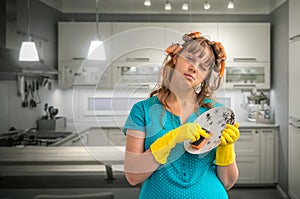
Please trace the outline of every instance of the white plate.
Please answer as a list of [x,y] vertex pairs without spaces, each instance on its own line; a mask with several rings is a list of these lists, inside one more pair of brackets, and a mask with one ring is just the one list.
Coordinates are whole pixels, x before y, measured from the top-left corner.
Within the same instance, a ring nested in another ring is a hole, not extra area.
[[225,127],[225,124],[232,124],[232,126],[235,122],[235,114],[230,108],[226,107],[217,107],[209,110],[200,115],[194,122],[194,123],[198,123],[201,127],[213,133],[212,137],[208,140],[206,144],[200,149],[195,149],[191,147],[191,141],[187,139],[184,143],[184,147],[187,152],[194,154],[202,154],[207,152],[211,150],[220,144],[220,137],[222,132]]

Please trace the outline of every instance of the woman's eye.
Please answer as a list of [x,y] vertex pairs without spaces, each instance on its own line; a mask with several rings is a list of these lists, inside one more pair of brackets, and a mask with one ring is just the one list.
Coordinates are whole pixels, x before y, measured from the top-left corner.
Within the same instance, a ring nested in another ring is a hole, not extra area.
[[208,70],[207,67],[204,66],[200,64],[198,67],[200,70],[207,71]]
[[187,57],[188,62],[189,61],[193,61],[194,59],[191,57]]

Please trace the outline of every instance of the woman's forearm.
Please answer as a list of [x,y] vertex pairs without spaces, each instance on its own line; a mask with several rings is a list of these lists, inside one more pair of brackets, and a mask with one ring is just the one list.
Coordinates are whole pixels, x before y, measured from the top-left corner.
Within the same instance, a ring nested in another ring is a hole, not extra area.
[[236,182],[238,178],[238,168],[236,162],[233,163],[233,164],[226,166],[217,166],[217,174],[220,180],[224,186],[226,190],[228,190],[233,187]]
[[128,181],[133,186],[143,182],[159,167],[159,163],[156,162],[150,150],[150,149],[142,153],[135,153],[126,151],[125,156],[125,162],[124,164],[125,174]]

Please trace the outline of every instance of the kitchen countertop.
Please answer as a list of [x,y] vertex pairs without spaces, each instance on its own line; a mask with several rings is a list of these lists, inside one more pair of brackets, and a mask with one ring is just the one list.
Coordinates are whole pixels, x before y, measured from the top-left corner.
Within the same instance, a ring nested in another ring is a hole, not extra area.
[[[123,120],[117,120],[109,119],[111,120],[95,121],[76,122],[69,122],[67,126],[67,130],[70,131],[77,133],[81,133],[86,131],[90,129],[91,128],[117,128],[122,129],[122,127],[125,121]],[[270,123],[271,124],[265,123],[260,123],[245,121],[238,121],[239,124],[241,128],[278,128],[279,126],[278,124]]]

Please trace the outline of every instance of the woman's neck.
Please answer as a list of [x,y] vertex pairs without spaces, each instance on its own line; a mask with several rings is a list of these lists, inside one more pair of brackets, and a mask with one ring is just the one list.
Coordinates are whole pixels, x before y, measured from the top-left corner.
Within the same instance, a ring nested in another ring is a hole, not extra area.
[[[190,93],[186,93],[185,95],[175,95],[175,94],[171,92],[171,93],[167,99],[166,100],[167,105],[169,105],[165,108],[168,110],[172,113],[178,116],[180,116],[182,123],[185,123],[186,119],[196,110],[197,106],[197,97],[195,93],[194,94]],[[162,95],[158,95],[158,98],[161,99]]]

